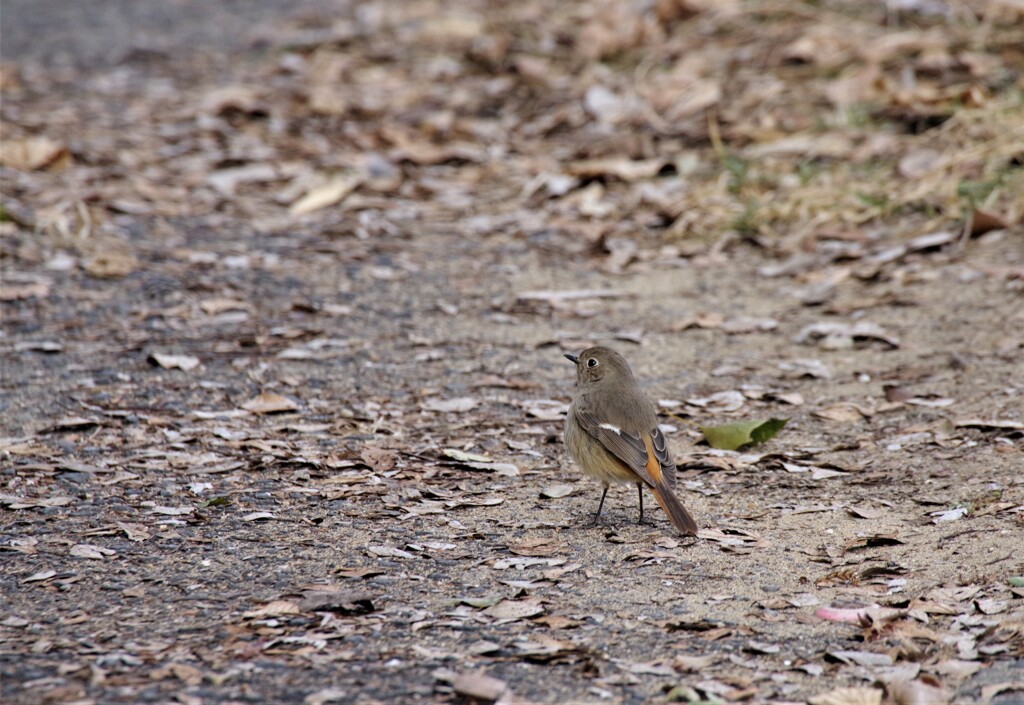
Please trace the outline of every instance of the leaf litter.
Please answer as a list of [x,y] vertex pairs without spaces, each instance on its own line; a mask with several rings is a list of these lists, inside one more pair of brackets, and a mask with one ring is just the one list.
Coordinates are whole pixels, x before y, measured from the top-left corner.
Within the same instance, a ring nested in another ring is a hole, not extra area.
[[[4,670],[5,698],[20,702],[198,698],[286,700],[553,702],[584,698],[846,703],[961,701],[1015,696],[1014,681],[985,679],[1021,661],[1021,557],[1012,542],[1024,520],[1020,464],[1021,246],[1021,13],[1009,2],[796,8],[699,3],[533,2],[514,7],[369,2],[334,15],[282,18],[238,61],[204,50],[128,56],[118,68],[4,62],[1,239],[4,371],[1,508],[6,609],[0,635],[19,668]],[[602,340],[623,348],[653,398],[665,399],[660,420],[678,464],[675,490],[699,520],[698,541],[676,541],[653,502],[638,526],[633,488],[612,487],[601,523],[591,516],[599,488],[566,464],[559,439],[573,378],[559,355]],[[700,430],[739,419],[789,418],[784,432],[751,453],[699,448]]]

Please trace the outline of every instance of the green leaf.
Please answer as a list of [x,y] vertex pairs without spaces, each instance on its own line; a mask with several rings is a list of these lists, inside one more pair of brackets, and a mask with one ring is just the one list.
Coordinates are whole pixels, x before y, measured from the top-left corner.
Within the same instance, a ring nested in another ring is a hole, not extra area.
[[786,424],[789,419],[773,419],[752,421],[700,428],[710,446],[717,449],[735,450],[748,445],[762,443],[775,436]]
[[1024,587],[1024,576],[1013,576],[1008,579],[1009,585],[1013,587]]

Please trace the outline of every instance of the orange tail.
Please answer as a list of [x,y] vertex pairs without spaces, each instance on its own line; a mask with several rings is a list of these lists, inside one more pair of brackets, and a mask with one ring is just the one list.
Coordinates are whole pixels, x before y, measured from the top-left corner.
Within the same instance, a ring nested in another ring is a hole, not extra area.
[[668,516],[673,524],[683,535],[696,536],[698,529],[696,522],[673,494],[672,490],[662,478],[657,478],[662,481],[655,483],[651,488],[657,501]]
[[673,524],[684,536],[696,536],[698,529],[696,522],[678,500],[675,496],[662,470],[653,447],[653,442],[649,434],[644,434],[644,441],[647,448],[648,461],[646,465],[647,472],[652,482],[650,486],[657,501],[668,516]]

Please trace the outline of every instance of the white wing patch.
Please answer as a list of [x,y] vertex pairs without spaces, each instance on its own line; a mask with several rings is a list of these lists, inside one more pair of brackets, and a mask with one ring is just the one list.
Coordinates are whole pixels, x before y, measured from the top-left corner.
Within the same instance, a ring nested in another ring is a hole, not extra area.
[[614,425],[607,423],[601,423],[598,427],[609,430],[617,434],[618,435],[622,435],[622,432],[620,428]]

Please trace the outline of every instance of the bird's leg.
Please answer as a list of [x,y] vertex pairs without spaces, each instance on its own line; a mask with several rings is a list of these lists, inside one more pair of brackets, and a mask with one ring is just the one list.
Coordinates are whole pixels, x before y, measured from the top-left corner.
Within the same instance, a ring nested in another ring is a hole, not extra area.
[[643,492],[643,483],[636,483],[638,492],[639,506],[639,517],[638,524],[644,524],[644,515]]
[[602,516],[603,506],[607,493],[609,489],[609,484],[605,483],[602,495],[597,512],[594,519],[595,524],[600,522]]

